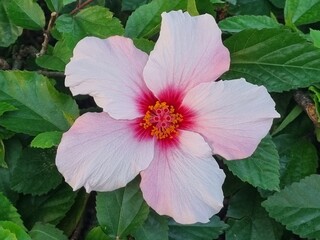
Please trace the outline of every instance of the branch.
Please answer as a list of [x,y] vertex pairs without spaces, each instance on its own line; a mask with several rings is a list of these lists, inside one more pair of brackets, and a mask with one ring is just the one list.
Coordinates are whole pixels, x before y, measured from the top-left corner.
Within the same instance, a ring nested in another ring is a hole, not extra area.
[[38,73],[48,77],[55,78],[55,77],[64,78],[65,76],[63,72],[48,71],[40,70],[39,69]]
[[78,240],[82,239],[83,235],[94,226],[95,212],[95,204],[94,206],[95,200],[94,202],[95,197],[95,193],[85,194],[83,201],[84,200],[83,204],[84,208],[78,210],[82,211],[81,216],[79,220],[75,229],[70,237],[70,240]]
[[43,34],[44,38],[44,40],[42,44],[42,47],[40,51],[37,55],[37,57],[39,57],[45,54],[47,50],[50,37],[50,32],[57,18],[58,14],[56,12],[52,12],[51,15],[47,28],[44,32]]
[[92,0],[88,0],[82,3],[80,1],[79,4],[73,11],[72,10],[70,14],[73,15],[77,13],[78,12],[87,5],[91,3],[92,2],[94,1]]

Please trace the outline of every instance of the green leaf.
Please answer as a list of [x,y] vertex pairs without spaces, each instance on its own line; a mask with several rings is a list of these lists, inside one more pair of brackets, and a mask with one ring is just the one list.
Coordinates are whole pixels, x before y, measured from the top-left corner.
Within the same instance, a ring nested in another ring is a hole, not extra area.
[[199,14],[198,9],[197,11],[196,1],[194,0],[188,0],[187,7],[187,12],[192,16],[198,16]]
[[39,4],[32,0],[10,0],[10,1],[7,6],[8,14],[12,22],[17,25],[24,28],[34,30],[41,30],[45,25],[45,18],[44,13],[39,5]]
[[295,136],[287,134],[283,134],[278,136],[273,139],[277,147],[280,158],[280,174],[281,186],[289,185],[291,183],[299,181],[303,178],[317,172],[316,171],[318,166],[318,159],[317,150],[313,144],[303,138],[299,138]]
[[[315,121],[319,122],[320,110],[320,89],[318,87],[314,86],[310,86],[308,89],[309,91],[309,95],[313,101],[315,105],[315,112],[316,116],[313,118],[316,118],[311,120]],[[316,127],[316,134],[319,130],[318,129],[320,128]],[[308,113],[307,115],[309,115]]]
[[233,2],[234,4],[229,6],[229,7],[228,11],[233,15],[270,15],[271,8],[270,4],[268,0],[239,0],[233,1],[227,0],[227,2]]
[[245,15],[241,15],[239,16],[229,17],[225,19],[220,21],[219,24],[218,24],[221,30],[226,32],[235,33],[248,29],[255,29],[274,28],[278,28],[282,26],[278,23],[278,22],[271,18],[267,16],[255,16]]
[[272,132],[272,136],[275,135],[284,129],[300,115],[303,111],[301,107],[297,105],[296,105],[285,118],[281,123],[276,129],[276,130]]
[[308,114],[301,114],[296,120],[292,122],[283,130],[282,134],[291,134],[295,136],[301,137],[305,137],[306,135],[306,133],[312,133],[314,130],[314,125],[310,119],[307,115]]
[[64,235],[62,231],[57,228],[53,225],[50,224],[36,223],[30,231],[29,234],[32,239],[33,240],[68,240],[67,236]]
[[22,34],[22,28],[15,25],[9,17],[8,14],[7,6],[10,1],[11,0],[4,0],[0,1],[0,47],[7,47],[15,42],[18,37]]
[[162,240],[168,240],[168,222],[166,218],[159,215],[152,211],[151,211],[147,219],[144,224],[133,233],[131,234],[136,238],[134,239],[138,239],[144,240],[142,239]]
[[99,227],[95,227],[92,229],[90,231],[86,237],[85,240],[113,240],[105,234],[100,226]]
[[[226,3],[229,3],[233,5],[237,5],[236,4],[238,0],[225,0]],[[213,1],[214,1],[215,0],[213,0]]]
[[0,227],[0,239],[9,240],[17,240],[16,236],[11,231],[7,229],[5,229],[2,227]]
[[5,196],[0,192],[0,221],[10,221],[15,223],[20,226],[24,228],[24,226],[20,216],[17,210]]
[[0,192],[1,192],[13,203],[15,203],[18,198],[18,193],[14,191],[10,188],[12,171],[13,168],[16,164],[17,160],[20,156],[22,151],[22,147],[20,142],[17,139],[13,138],[12,139],[5,141],[4,140],[6,152],[5,157],[5,162],[7,163],[8,167],[9,168],[0,168]]
[[1,126],[0,127],[0,139],[5,140],[9,139],[10,138],[15,135],[15,133]]
[[[44,150],[40,149],[26,148],[22,153],[15,166],[11,178],[11,188],[20,193],[36,195],[40,195],[48,192],[59,185],[62,179],[61,175],[58,171],[55,164],[55,149],[50,149]],[[45,184],[42,183],[45,178]]]
[[2,116],[5,112],[18,110],[16,107],[6,102],[0,102],[0,116]]
[[94,36],[104,38],[114,35],[122,35],[124,31],[119,19],[113,18],[113,14],[107,9],[103,7],[97,6],[93,6],[84,9],[74,16],[66,14],[62,15],[57,19],[56,23],[56,27],[58,31],[62,33],[71,35],[75,41],[79,41],[81,39],[86,36]]
[[222,0],[211,0],[209,1],[213,4],[221,4],[226,3]]
[[320,0],[307,0],[309,1],[301,0],[289,0],[291,1],[286,1],[284,12],[286,25],[291,26],[293,25],[298,26],[304,24],[313,23],[319,21],[320,21],[320,17],[319,13],[320,9]]
[[10,232],[14,234],[15,238],[13,239],[20,240],[31,240],[30,236],[26,233],[22,227],[13,222],[9,221],[0,221],[0,230],[1,232],[1,228],[9,230]]
[[95,36],[101,38],[106,38],[115,35],[123,35],[124,30],[119,20],[113,17],[113,13],[101,6],[92,6],[94,7],[89,7],[81,11],[74,16],[66,14],[60,16],[56,22],[56,28],[62,36],[61,40],[57,42],[53,50],[52,54],[47,54],[40,57],[36,60],[38,65],[44,68],[60,71],[64,71],[66,65],[72,56],[73,50],[78,41],[87,36]]
[[72,98],[57,91],[46,77],[33,72],[11,71],[0,71],[0,101],[4,101],[16,107],[18,110],[12,112],[8,112],[0,117],[0,125],[12,131],[34,135],[44,132],[53,131],[67,131],[78,115],[78,109],[76,103]]
[[72,234],[80,222],[82,217],[86,213],[87,209],[86,208],[89,197],[89,193],[88,195],[85,190],[82,187],[82,189],[78,191],[77,196],[75,199],[75,203],[73,204],[71,208],[66,215],[57,226],[59,228],[66,234],[69,236],[72,235]]
[[45,0],[46,3],[48,7],[51,12],[60,12],[60,11],[63,7],[64,5],[63,0]]
[[150,3],[142,6],[132,13],[128,19],[125,29],[125,36],[132,38],[148,38],[152,36],[158,32],[160,28],[161,18],[161,13],[180,9],[185,10],[187,7],[187,1],[185,0],[174,1],[170,0],[155,0]]
[[4,168],[8,168],[8,166],[5,160],[5,147],[2,140],[0,138],[0,167]]
[[70,4],[71,3],[77,1],[75,0],[63,0],[63,4],[66,5]]
[[8,131],[10,130],[4,128],[0,126],[0,139],[5,140],[10,138],[15,135],[15,133],[11,131]]
[[231,226],[226,232],[226,239],[229,240],[258,240],[256,239],[280,240],[283,231],[282,226],[269,217],[265,209],[261,207],[261,203],[262,199],[258,193],[251,187],[247,187],[242,189],[231,198],[229,204],[229,208],[227,214],[228,219],[227,223]]
[[282,10],[285,6],[285,4],[286,0],[269,0],[272,4],[278,8],[282,8]]
[[310,29],[310,36],[313,43],[315,47],[320,48],[320,31],[318,30],[316,30]]
[[147,219],[149,212],[149,208],[142,198],[142,194],[139,188],[139,182],[137,179],[129,183],[126,187],[111,192],[99,193],[97,195],[96,203],[97,219],[103,230],[109,237],[113,238],[123,238],[128,234],[134,231],[143,224],[143,222]]
[[138,39],[133,39],[134,45],[141,50],[147,53],[148,54],[153,50],[155,43],[152,41],[142,38]]
[[17,207],[19,212],[21,215],[27,228],[31,229],[36,222],[49,223],[56,225],[63,219],[66,214],[70,209],[74,202],[76,195],[69,186],[64,184],[44,195],[38,196],[24,195],[20,197]]
[[263,139],[256,150],[251,157],[241,160],[225,161],[229,169],[233,174],[237,176],[243,181],[247,182],[256,187],[259,187],[266,190],[278,190],[280,181],[279,178],[280,174],[279,173],[279,156],[275,145],[272,140],[272,139],[269,135]]
[[231,53],[231,63],[230,70],[221,78],[225,79],[235,79],[243,77],[248,81],[252,83],[265,86],[269,91],[278,92],[287,91],[294,89],[308,87],[314,83],[320,82],[320,49],[318,49],[297,34],[281,29],[264,29],[262,30],[246,30],[234,35],[226,40],[225,44]]
[[287,229],[304,238],[320,238],[320,228],[319,230],[320,222],[320,175],[312,175],[297,183],[293,183],[292,185],[286,187],[281,191],[275,194],[262,203],[262,206],[268,211],[270,216],[285,225]]
[[248,184],[242,181],[231,172],[228,168],[224,168],[224,171],[226,175],[226,177],[222,187],[224,195],[225,198],[229,198],[232,195],[236,193],[239,189],[244,188],[242,187]]
[[[226,4],[224,1],[216,0],[216,5],[210,0],[196,0],[196,4],[199,14],[209,14],[216,18],[217,18],[217,9],[222,9],[223,6],[227,6],[225,5],[221,5],[222,2],[222,4]],[[219,3],[220,1],[220,5]]]
[[124,0],[120,3],[122,4],[121,10],[124,11],[132,11],[139,7],[140,6],[145,4],[151,1],[152,0]]
[[226,233],[226,240],[253,240],[260,239],[277,240],[281,240],[282,231],[280,226],[279,226],[271,219],[264,216],[263,217],[256,216],[257,219],[252,219],[248,217],[245,217],[239,220],[234,220],[232,219],[227,222],[230,226],[229,230]]
[[67,63],[69,62],[72,55],[73,49],[75,45],[74,43],[71,47],[69,41],[71,39],[66,37],[62,40],[58,41],[54,47],[52,54],[46,54],[36,58],[36,62],[40,67],[52,70],[59,71],[63,72]]
[[60,143],[62,135],[62,132],[54,131],[50,132],[46,132],[38,134],[32,141],[30,145],[32,146],[30,147],[41,148],[50,148],[54,146],[58,146],[59,142]]
[[216,216],[214,216],[210,219],[209,223],[202,224],[204,223],[198,223],[190,225],[185,225],[179,224],[173,221],[173,220],[169,222],[169,239],[172,240],[183,240],[187,239],[198,240],[208,240],[217,239],[223,232],[228,226]]

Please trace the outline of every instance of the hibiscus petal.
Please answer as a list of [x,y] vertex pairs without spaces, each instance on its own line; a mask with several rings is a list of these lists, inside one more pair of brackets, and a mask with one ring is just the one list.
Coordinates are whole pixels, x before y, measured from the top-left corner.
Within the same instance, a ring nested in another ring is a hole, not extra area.
[[192,17],[187,13],[181,11],[162,13],[162,19],[160,35],[154,49],[151,53],[148,61],[143,73],[147,85],[157,97],[161,98],[161,94],[166,94],[166,90],[173,89],[184,92],[196,85],[202,82],[206,82],[215,80],[223,73],[229,69],[230,60],[229,51],[223,46],[221,38],[221,32],[214,19],[211,15],[205,14],[200,16]]
[[65,178],[66,182],[70,184],[74,190],[78,189],[84,185],[88,193],[93,190],[100,191],[110,191],[124,186],[129,182],[142,170],[147,168],[153,157],[154,153],[154,142],[150,139],[142,139],[136,135],[131,121],[121,120],[114,120],[105,113],[86,113],[78,118],[71,128],[63,136],[57,151],[56,164],[59,170]]
[[149,167],[145,170],[141,172],[141,187],[144,198],[148,204],[150,206],[161,215],[169,215],[176,221],[183,224],[189,224],[197,222],[208,222],[211,216],[219,212],[223,205],[223,197],[222,186],[225,176],[224,172],[221,170],[216,162],[212,157],[210,147],[199,134],[182,130],[177,146],[156,145],[155,150],[155,156]]
[[113,118],[122,119],[133,119],[141,115],[138,102],[139,100],[150,93],[145,84],[142,77],[143,69],[147,61],[148,56],[133,45],[132,40],[119,36],[115,36],[104,40],[94,37],[87,37],[80,41],[75,47],[72,59],[66,67],[65,73],[66,75],[65,85],[70,88],[73,95],[86,94],[93,96],[98,106],[103,108],[104,112],[108,112]]
[[184,99],[182,104],[193,112],[194,117],[192,120],[191,130],[201,133],[212,148],[214,153],[222,156],[228,160],[245,158],[249,156],[253,153],[263,137],[265,137],[271,126],[274,118],[280,117],[275,110],[275,104],[265,87],[251,84],[242,79],[235,80],[223,81],[200,84],[189,91]]

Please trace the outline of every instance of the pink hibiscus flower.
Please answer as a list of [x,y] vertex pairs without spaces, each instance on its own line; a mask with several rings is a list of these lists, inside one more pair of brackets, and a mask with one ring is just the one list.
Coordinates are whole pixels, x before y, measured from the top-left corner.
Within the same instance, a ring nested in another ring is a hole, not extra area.
[[150,56],[136,48],[131,39],[116,36],[103,40],[93,37],[87,37],[80,41],[75,48],[73,57],[66,68],[66,84],[74,95],[87,94],[93,96],[97,104],[104,110],[100,113],[87,113],[79,117],[70,129],[63,136],[57,152],[56,164],[59,170],[74,190],[84,186],[87,191],[111,191],[124,186],[141,173],[141,189],[147,204],[160,214],[172,216],[179,223],[188,224],[198,222],[208,222],[211,216],[219,212],[223,205],[223,196],[222,187],[225,175],[211,155],[218,154],[228,160],[245,158],[252,154],[261,140],[268,133],[274,118],[280,116],[275,110],[275,104],[264,87],[251,84],[242,79],[226,81],[214,81],[223,73],[229,69],[230,59],[228,50],[222,44],[221,33],[213,17],[207,14],[200,16],[192,17],[187,13],[177,11],[162,14],[162,24],[159,38]]

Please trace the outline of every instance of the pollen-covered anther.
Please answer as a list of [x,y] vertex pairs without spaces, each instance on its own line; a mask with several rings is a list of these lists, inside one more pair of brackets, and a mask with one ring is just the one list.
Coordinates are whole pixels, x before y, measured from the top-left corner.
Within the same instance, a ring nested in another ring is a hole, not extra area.
[[183,120],[183,116],[180,114],[175,112],[175,108],[169,105],[165,102],[161,102],[157,101],[154,105],[149,106],[149,110],[145,114],[141,123],[139,124],[145,129],[150,129],[150,134],[158,139],[172,138],[176,135],[178,126]]

